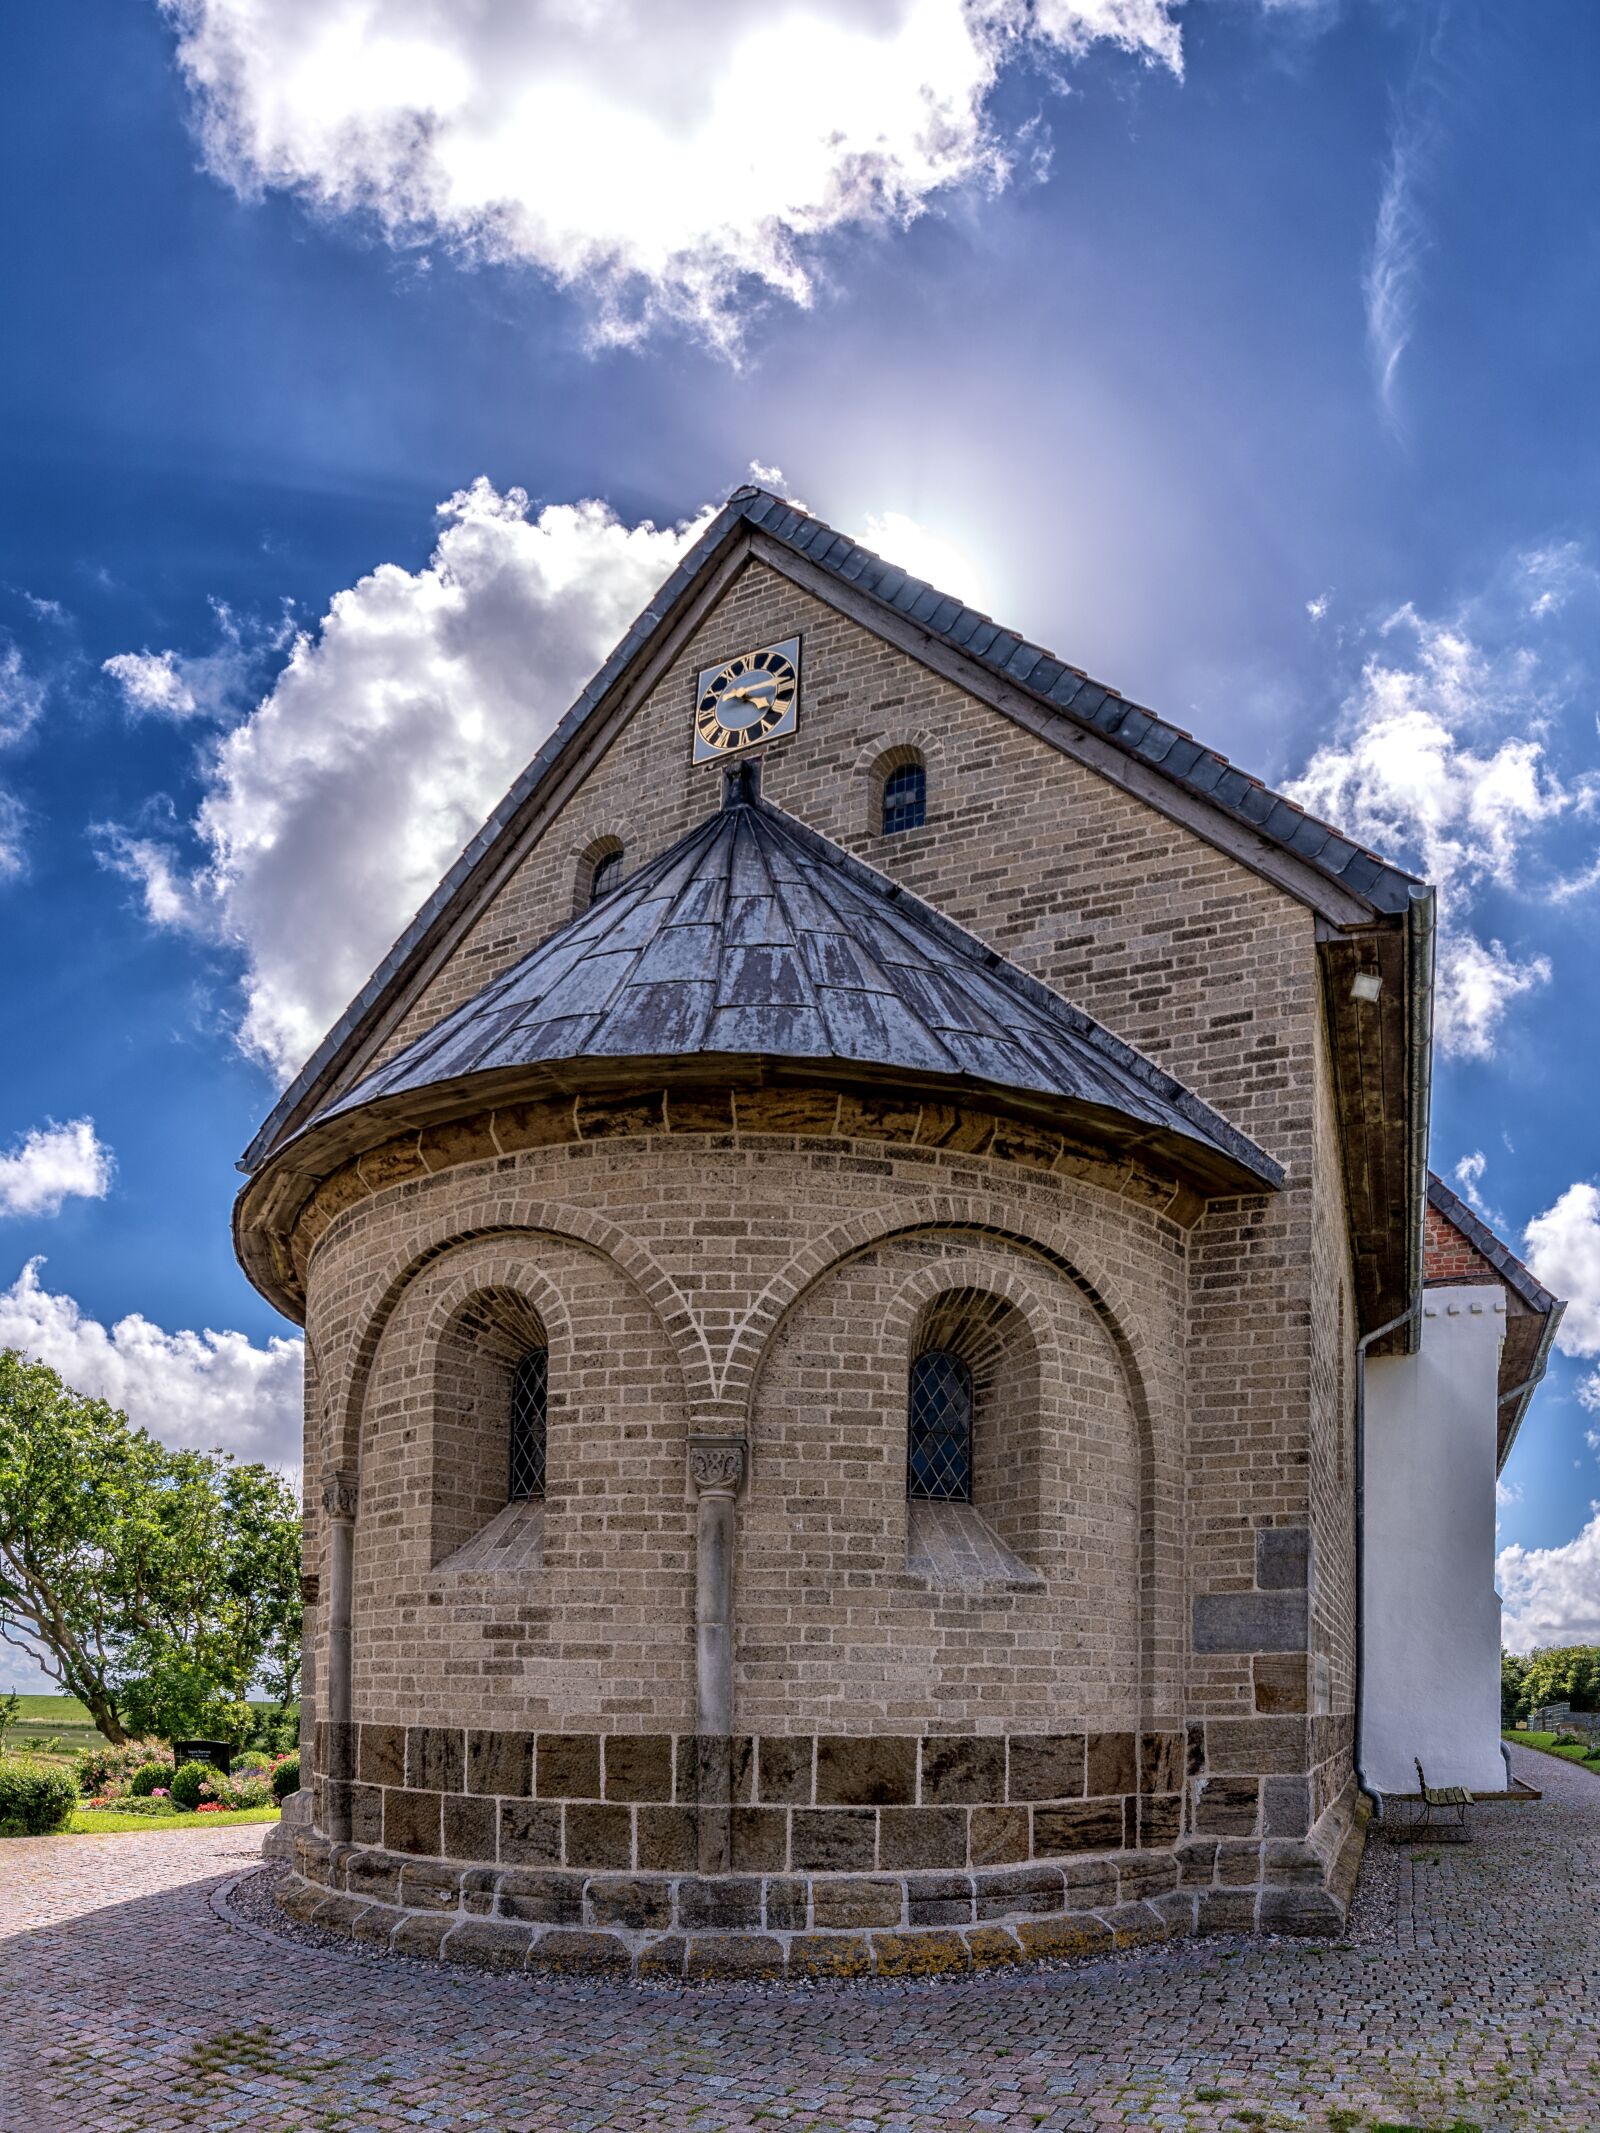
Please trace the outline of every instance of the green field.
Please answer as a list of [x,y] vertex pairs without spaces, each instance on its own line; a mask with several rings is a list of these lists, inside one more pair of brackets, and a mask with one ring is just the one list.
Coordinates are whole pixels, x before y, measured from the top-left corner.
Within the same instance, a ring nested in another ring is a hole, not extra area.
[[[20,1696],[20,1718],[6,1735],[6,1746],[14,1753],[39,1754],[52,1740],[60,1743],[58,1752],[69,1759],[103,1740],[84,1706],[76,1699],[62,1695],[32,1694]],[[252,1709],[268,1710],[276,1708],[269,1700],[252,1703]]]
[[8,1748],[17,1753],[38,1753],[48,1741],[59,1740],[63,1754],[70,1756],[99,1743],[102,1738],[83,1705],[75,1699],[60,1695],[35,1694],[20,1696],[20,1718],[5,1736]]

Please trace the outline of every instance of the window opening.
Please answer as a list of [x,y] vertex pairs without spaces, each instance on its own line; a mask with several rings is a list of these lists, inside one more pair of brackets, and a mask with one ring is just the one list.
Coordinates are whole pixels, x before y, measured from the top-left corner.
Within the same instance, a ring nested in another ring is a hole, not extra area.
[[623,853],[617,850],[605,854],[595,863],[591,878],[589,901],[592,906],[620,885]]
[[509,1496],[512,1500],[541,1498],[545,1495],[548,1368],[548,1349],[540,1348],[528,1351],[517,1364],[513,1374],[510,1402]]
[[971,1502],[971,1448],[973,1397],[971,1373],[963,1360],[944,1350],[923,1353],[913,1363],[910,1375],[907,1496],[928,1501]]
[[924,826],[926,810],[926,775],[922,764],[903,764],[891,772],[883,784],[882,833],[892,834]]

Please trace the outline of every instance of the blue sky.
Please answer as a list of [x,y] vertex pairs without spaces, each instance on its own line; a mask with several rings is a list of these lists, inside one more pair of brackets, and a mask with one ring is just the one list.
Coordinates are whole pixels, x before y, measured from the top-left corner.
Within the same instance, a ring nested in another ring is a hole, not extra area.
[[1600,1634],[1600,1408],[1600,1133],[1593,1110],[1600,821],[1597,317],[1600,17],[1584,0],[1521,9],[1358,0],[1024,0],[802,0],[754,11],[732,0],[618,1],[604,49],[539,10],[387,8],[381,49],[357,0],[81,0],[73,10],[12,10],[3,34],[0,396],[0,908],[11,1011],[0,1074],[0,1328],[169,1435],[290,1459],[298,1350],[231,1261],[232,1162],[297,1060],[601,656],[704,511],[760,463],[817,511],[982,604],[1443,881],[1448,944],[1433,1153],[1571,1297],[1568,1338],[1507,1473],[1508,1596],[1538,1633]]

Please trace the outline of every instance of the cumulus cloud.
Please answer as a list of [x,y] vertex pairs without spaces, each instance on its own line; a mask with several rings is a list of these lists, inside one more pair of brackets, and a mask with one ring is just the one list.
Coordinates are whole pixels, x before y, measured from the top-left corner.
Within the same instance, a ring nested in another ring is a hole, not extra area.
[[316,632],[299,634],[273,688],[207,755],[207,791],[192,826],[198,858],[159,834],[111,830],[105,856],[138,884],[150,920],[231,944],[245,961],[242,1045],[287,1080],[333,1023],[710,514],[677,528],[622,524],[604,504],[551,505],[535,514],[522,490],[499,492],[482,479],[440,507],[441,529],[431,559],[417,572],[386,564],[336,596]]
[[1497,1583],[1503,1599],[1502,1638],[1505,1648],[1526,1654],[1538,1646],[1600,1642],[1600,1516],[1597,1512],[1571,1541],[1555,1547],[1532,1550],[1513,1544],[1500,1551],[1496,1560]]
[[1552,966],[1542,954],[1519,958],[1499,940],[1483,941],[1463,923],[1477,895],[1487,887],[1517,888],[1527,848],[1553,823],[1590,803],[1585,780],[1565,781],[1547,758],[1554,703],[1535,654],[1520,645],[1492,653],[1460,623],[1431,620],[1406,604],[1383,625],[1381,647],[1366,660],[1359,684],[1345,702],[1338,736],[1313,756],[1303,776],[1288,786],[1290,794],[1364,844],[1409,860],[1440,890],[1442,924],[1438,960],[1437,1036],[1444,1051],[1467,1057],[1490,1057],[1510,1004],[1549,980]]
[[9,1153],[0,1154],[0,1216],[55,1215],[69,1197],[103,1198],[109,1190],[113,1167],[111,1151],[97,1138],[91,1118],[83,1117],[59,1126],[52,1121],[27,1133]]
[[[1567,1308],[1557,1335],[1557,1346],[1565,1355],[1586,1360],[1600,1359],[1600,1187],[1582,1180],[1568,1187],[1549,1208],[1530,1222],[1524,1233],[1525,1259],[1532,1273],[1556,1295],[1567,1300]],[[1579,1399],[1589,1409],[1600,1410],[1600,1368],[1589,1373],[1579,1386]]]
[[737,342],[742,295],[755,287],[804,305],[813,294],[817,241],[843,226],[907,223],[948,187],[1005,184],[1014,152],[987,110],[1000,71],[1017,56],[1077,59],[1098,43],[1182,72],[1176,0],[781,0],[757,10],[730,0],[602,0],[598,6],[442,7],[429,0],[162,0],[193,97],[202,147],[212,171],[242,194],[286,190],[332,216],[356,216],[398,246],[446,245],[466,259],[526,263],[593,297],[601,338],[630,339],[662,315],[685,320],[727,347]]
[[228,1450],[241,1457],[293,1470],[300,1462],[303,1341],[275,1336],[259,1348],[239,1331],[168,1332],[136,1313],[108,1326],[86,1315],[71,1297],[46,1290],[39,1280],[40,1258],[27,1262],[9,1290],[0,1291],[0,1343],[52,1367],[79,1393],[105,1399],[166,1443],[179,1447]]

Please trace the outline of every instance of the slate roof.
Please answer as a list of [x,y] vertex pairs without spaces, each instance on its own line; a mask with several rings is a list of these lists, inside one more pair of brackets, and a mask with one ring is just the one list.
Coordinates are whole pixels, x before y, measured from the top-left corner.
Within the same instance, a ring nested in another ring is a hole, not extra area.
[[705,1062],[718,1059],[806,1062],[1051,1100],[1099,1113],[1118,1145],[1184,1142],[1206,1172],[1257,1189],[1282,1183],[1280,1167],[1178,1082],[984,944],[795,818],[753,797],[735,777],[722,808],[322,1112],[308,1127],[460,1077],[598,1061]]
[[1428,1202],[1452,1223],[1487,1261],[1531,1310],[1543,1314],[1564,1308],[1523,1263],[1452,1189],[1436,1174],[1430,1171],[1428,1179]]
[[658,628],[711,567],[730,536],[742,526],[757,530],[1037,700],[1051,712],[1079,725],[1338,883],[1379,912],[1397,915],[1423,890],[1416,878],[1357,845],[1173,725],[952,596],[943,593],[765,489],[738,488],[667,578],[279,1100],[239,1163],[241,1170],[256,1170],[433,931],[582,727],[624,675]]

